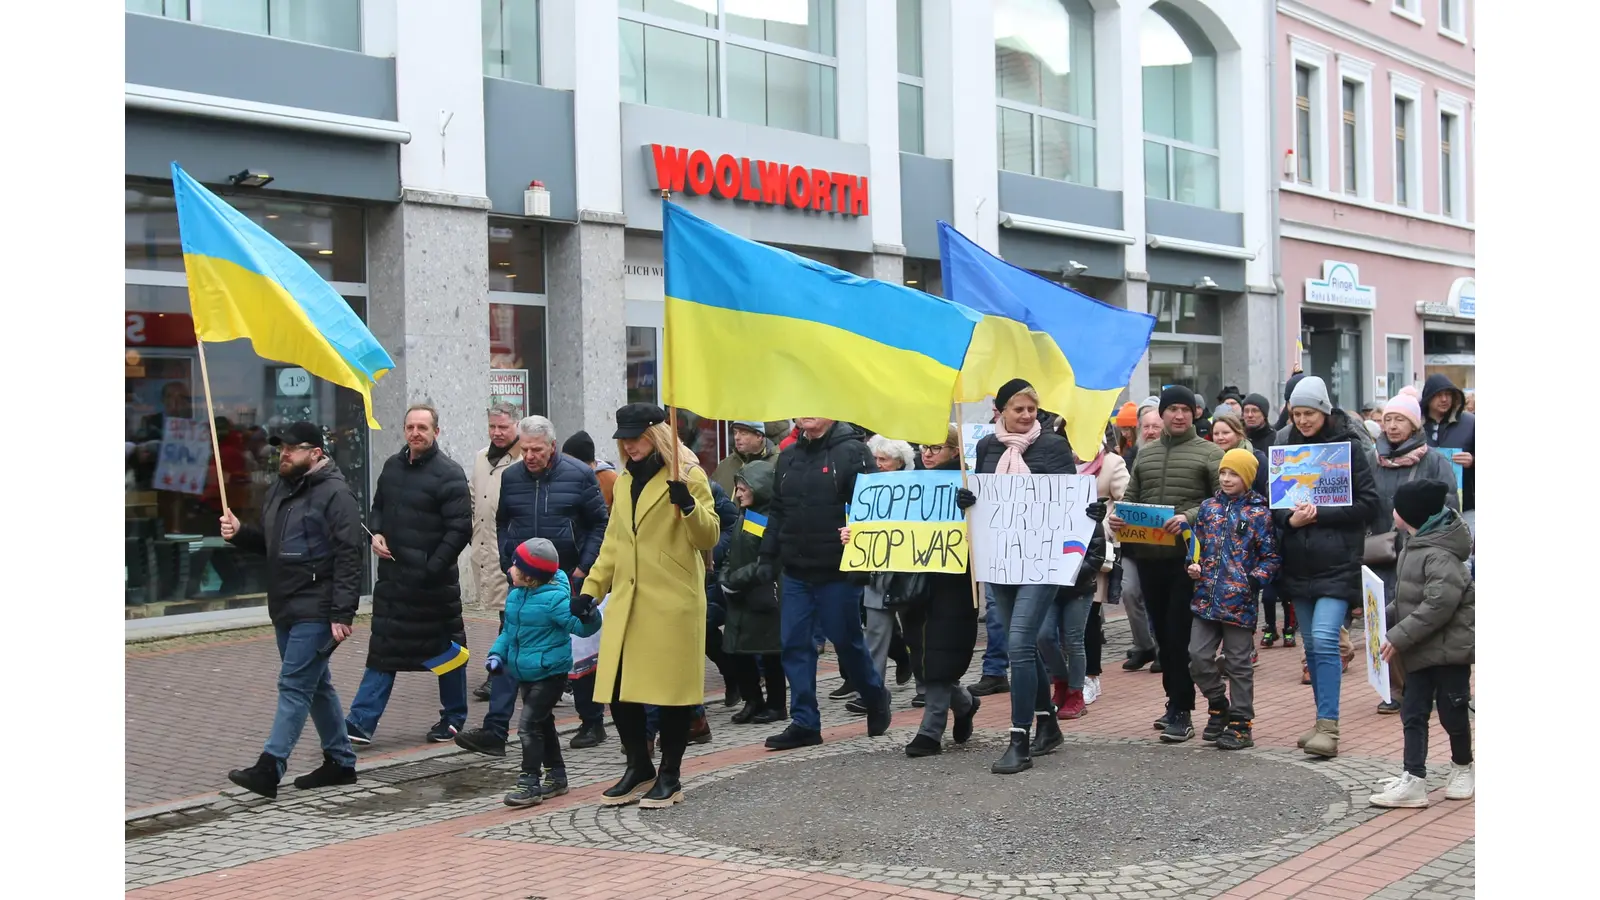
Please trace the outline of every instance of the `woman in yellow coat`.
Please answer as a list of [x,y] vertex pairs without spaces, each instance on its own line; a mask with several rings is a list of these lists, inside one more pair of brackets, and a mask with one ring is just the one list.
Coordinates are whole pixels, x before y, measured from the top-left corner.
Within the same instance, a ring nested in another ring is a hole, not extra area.
[[[638,800],[642,808],[665,808],[683,800],[679,772],[694,707],[704,702],[706,597],[705,560],[721,534],[709,481],[694,454],[677,440],[660,407],[636,402],[618,410],[616,437],[625,470],[614,485],[613,504],[601,551],[572,604],[579,615],[609,592],[594,691],[596,702],[608,702],[628,759],[623,779],[602,794],[604,805],[624,805]],[[659,707],[661,762],[658,774],[647,751],[645,703]],[[677,472],[669,471],[676,443]]]

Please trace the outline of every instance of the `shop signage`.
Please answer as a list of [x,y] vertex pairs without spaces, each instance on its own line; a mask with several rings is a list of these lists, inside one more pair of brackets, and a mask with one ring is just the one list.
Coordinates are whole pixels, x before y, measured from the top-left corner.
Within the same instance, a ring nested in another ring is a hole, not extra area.
[[1376,288],[1360,284],[1358,265],[1330,260],[1325,260],[1323,264],[1323,279],[1306,279],[1305,303],[1369,310],[1376,309]]
[[518,411],[515,418],[519,421],[528,415],[527,405],[529,374],[527,369],[491,369],[489,374],[490,394],[489,402],[491,406],[498,403],[508,403]]
[[675,193],[685,192],[720,199],[829,212],[852,216],[869,215],[868,177],[804,166],[723,154],[714,157],[706,150],[649,143],[644,148],[656,190],[667,189]]
[[129,347],[196,347],[196,334],[190,314],[129,311],[125,315],[125,344]]
[[1475,319],[1476,308],[1475,291],[1475,278],[1470,275],[1455,279],[1444,303],[1419,301],[1417,305],[1419,315],[1435,317]]

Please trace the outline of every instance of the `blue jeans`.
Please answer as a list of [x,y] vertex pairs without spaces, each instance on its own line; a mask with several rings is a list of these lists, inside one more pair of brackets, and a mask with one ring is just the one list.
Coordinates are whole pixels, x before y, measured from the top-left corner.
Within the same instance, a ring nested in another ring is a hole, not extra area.
[[1314,693],[1317,719],[1338,720],[1342,667],[1342,660],[1339,649],[1340,631],[1348,612],[1348,604],[1345,600],[1329,597],[1311,599],[1295,599],[1294,604]]
[[1048,677],[1038,651],[1038,637],[1047,614],[1053,605],[1058,589],[1057,585],[1005,585],[989,584],[987,588],[991,603],[998,606],[1003,621],[1006,625],[1011,668],[1012,728],[1029,729],[1036,715],[1053,714],[1055,710],[1049,699]]
[[[389,701],[397,674],[367,668],[364,674],[346,721],[368,737],[374,736],[379,720]],[[467,667],[464,665],[437,677],[441,705],[440,716],[449,724],[459,729],[464,726],[467,716]],[[515,698],[515,682],[503,690],[513,703]],[[491,698],[501,694],[500,679],[496,678]]]
[[[644,704],[645,716],[646,736],[647,740],[654,740],[659,733],[660,706]],[[705,716],[705,708],[702,704],[691,708],[690,717],[691,724],[694,720]]]
[[982,665],[982,675],[998,677],[1006,676],[1009,666],[1006,628],[997,605],[992,599],[987,602],[987,609],[985,617],[986,641]]
[[817,703],[815,630],[819,622],[825,635],[835,646],[844,678],[859,691],[864,703],[888,703],[883,683],[866,649],[861,621],[862,588],[843,580],[811,582],[784,575],[782,581],[781,627],[783,668],[791,690],[792,725],[812,731],[820,731],[820,714]]
[[318,652],[331,636],[330,621],[322,620],[275,626],[276,641],[281,660],[277,710],[264,751],[286,763],[299,738],[308,715],[312,719],[325,753],[341,766],[355,766],[356,758],[344,727],[341,704],[329,674],[328,658]]
[[1056,599],[1047,610],[1038,639],[1038,649],[1047,671],[1052,678],[1065,680],[1071,690],[1082,690],[1086,672],[1087,658],[1084,642],[1086,626],[1095,594],[1070,594],[1058,592]]

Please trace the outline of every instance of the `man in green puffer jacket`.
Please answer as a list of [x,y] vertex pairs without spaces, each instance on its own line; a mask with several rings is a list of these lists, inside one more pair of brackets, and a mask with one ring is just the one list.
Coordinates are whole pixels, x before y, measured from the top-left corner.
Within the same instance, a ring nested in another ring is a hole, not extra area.
[[[1176,384],[1163,389],[1158,406],[1163,425],[1161,438],[1144,446],[1135,458],[1123,502],[1174,507],[1175,513],[1164,529],[1175,537],[1173,545],[1122,543],[1125,556],[1134,562],[1149,615],[1155,630],[1166,698],[1166,712],[1155,724],[1164,742],[1185,742],[1194,735],[1191,719],[1196,692],[1188,666],[1188,646],[1193,616],[1190,607],[1195,583],[1186,574],[1185,541],[1177,535],[1197,521],[1200,503],[1220,491],[1219,464],[1224,453],[1220,447],[1199,437],[1193,425],[1197,402],[1192,390]],[[1114,514],[1106,520],[1115,529],[1121,529],[1124,520]]]

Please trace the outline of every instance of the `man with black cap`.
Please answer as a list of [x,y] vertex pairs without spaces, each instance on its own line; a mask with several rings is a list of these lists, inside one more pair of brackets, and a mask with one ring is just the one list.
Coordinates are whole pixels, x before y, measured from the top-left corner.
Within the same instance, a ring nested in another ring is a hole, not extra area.
[[317,770],[294,780],[301,789],[356,783],[356,758],[345,730],[341,703],[328,672],[330,653],[349,635],[358,604],[365,561],[359,507],[340,470],[326,454],[321,428],[310,422],[296,422],[270,443],[280,447],[279,476],[264,500],[260,524],[244,525],[229,511],[221,517],[221,536],[238,548],[266,556],[269,573],[268,609],[281,659],[276,717],[262,753],[254,766],[228,773],[232,783],[272,799],[308,715],[312,719],[323,747],[324,762]]
[[730,497],[735,490],[735,479],[744,465],[757,460],[765,460],[775,463],[779,451],[777,445],[767,435],[768,423],[752,420],[739,420],[731,423],[731,434],[735,450],[718,463],[711,480],[722,488]]
[[[1193,424],[1196,399],[1191,389],[1173,384],[1161,392],[1158,410],[1164,426],[1159,440],[1146,445],[1136,456],[1123,502],[1174,507],[1175,512],[1163,528],[1174,539],[1171,545],[1122,543],[1126,557],[1135,562],[1147,610],[1155,630],[1167,701],[1165,714],[1154,723],[1164,742],[1182,743],[1194,735],[1191,719],[1195,701],[1195,689],[1188,665],[1188,646],[1192,623],[1191,602],[1195,583],[1187,576],[1182,530],[1196,523],[1200,504],[1220,490],[1219,469],[1223,449],[1197,435]],[[1112,515],[1106,521],[1116,530],[1123,526],[1122,518]]]

